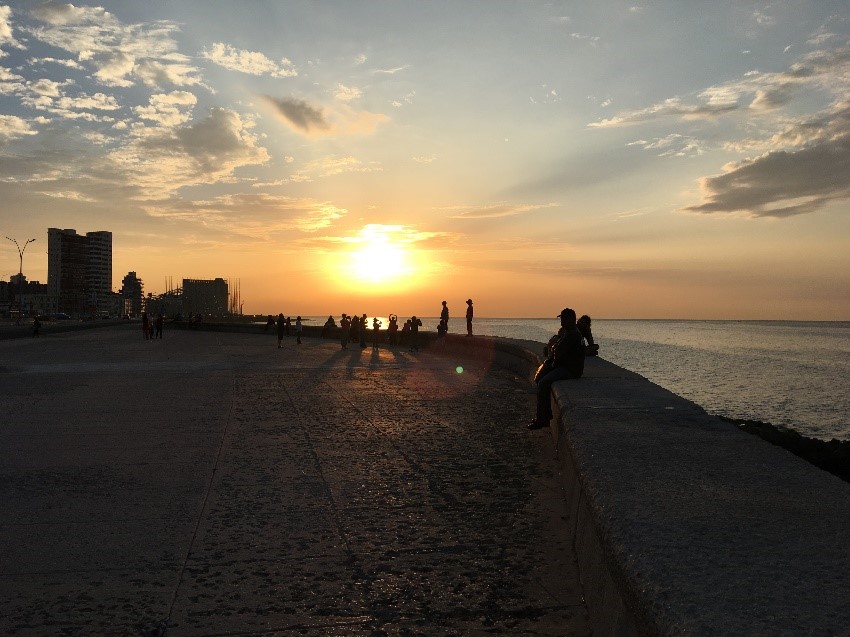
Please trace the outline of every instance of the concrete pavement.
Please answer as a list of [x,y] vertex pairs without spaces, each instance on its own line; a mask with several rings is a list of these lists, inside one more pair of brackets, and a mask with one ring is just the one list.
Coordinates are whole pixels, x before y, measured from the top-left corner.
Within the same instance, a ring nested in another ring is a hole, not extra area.
[[587,635],[590,629],[569,532],[572,527],[549,437],[524,430],[535,399],[526,378],[483,362],[441,354],[340,347],[337,341],[284,339],[284,349],[277,349],[274,335],[166,331],[163,341],[145,342],[135,324],[0,342],[0,634],[33,635]]

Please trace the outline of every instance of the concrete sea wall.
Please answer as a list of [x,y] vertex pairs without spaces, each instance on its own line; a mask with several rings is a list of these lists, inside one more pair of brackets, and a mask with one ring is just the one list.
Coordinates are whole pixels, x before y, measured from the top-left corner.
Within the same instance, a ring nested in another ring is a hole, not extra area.
[[[578,557],[585,597],[597,635],[850,635],[850,485],[781,448],[773,446],[634,373],[598,358],[587,358],[584,378],[556,383],[552,395],[554,417],[550,429],[573,525],[572,540]],[[539,361],[537,342],[454,337],[445,342],[446,351],[487,358],[530,379]]]

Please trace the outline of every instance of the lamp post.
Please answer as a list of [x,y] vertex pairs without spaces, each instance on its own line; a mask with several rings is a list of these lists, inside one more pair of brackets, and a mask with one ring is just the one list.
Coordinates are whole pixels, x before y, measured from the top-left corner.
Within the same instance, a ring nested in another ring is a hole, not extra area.
[[29,243],[34,242],[35,238],[27,240],[22,249],[16,240],[7,236],[4,238],[6,238],[15,244],[19,254],[20,265],[19,266],[18,296],[19,304],[19,314],[18,321],[20,322],[23,313],[22,298],[23,283],[22,270],[22,265],[23,255]]

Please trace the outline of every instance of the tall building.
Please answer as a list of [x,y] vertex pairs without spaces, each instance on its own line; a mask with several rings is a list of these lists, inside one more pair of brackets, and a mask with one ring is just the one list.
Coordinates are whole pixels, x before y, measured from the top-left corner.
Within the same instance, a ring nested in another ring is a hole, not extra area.
[[85,235],[78,235],[74,229],[48,228],[48,292],[52,309],[57,312],[64,312],[75,316],[96,314],[99,307],[108,307],[111,290],[112,266],[112,233],[105,231],[90,232]]
[[112,293],[112,233],[107,231],[96,231],[85,234],[88,240],[88,261],[86,275],[86,283],[89,296],[99,310],[109,309]]
[[143,284],[142,280],[138,278],[135,271],[131,271],[123,278],[120,293],[122,300],[122,306],[121,313],[136,316],[140,315],[144,309],[144,297]]

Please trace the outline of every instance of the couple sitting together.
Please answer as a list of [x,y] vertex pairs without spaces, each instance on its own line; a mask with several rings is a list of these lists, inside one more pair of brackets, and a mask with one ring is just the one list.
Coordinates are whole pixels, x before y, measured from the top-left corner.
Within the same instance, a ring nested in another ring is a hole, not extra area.
[[552,417],[550,391],[553,383],[562,380],[581,377],[583,373],[585,355],[598,355],[598,345],[594,343],[590,327],[591,319],[586,314],[577,320],[575,311],[570,308],[564,308],[558,316],[561,321],[561,327],[557,335],[553,336],[545,348],[547,358],[538,369],[534,379],[537,386],[537,403],[536,416],[526,427],[532,430],[547,427]]

